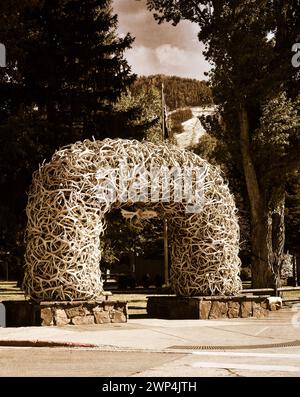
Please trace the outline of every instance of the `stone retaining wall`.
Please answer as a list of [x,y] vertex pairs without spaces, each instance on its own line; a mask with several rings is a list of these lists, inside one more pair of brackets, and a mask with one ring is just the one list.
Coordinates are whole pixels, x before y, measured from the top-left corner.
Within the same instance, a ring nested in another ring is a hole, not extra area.
[[61,301],[51,302],[42,302],[38,303],[31,301],[7,301],[3,302],[6,312],[6,327],[43,326],[85,325],[93,324],[120,323],[127,322],[128,314],[127,302],[104,300],[101,301],[81,301],[65,302]]
[[78,301],[76,302],[43,302],[40,304],[41,310],[41,325],[44,326],[58,325],[56,326],[71,325],[86,325],[112,323],[123,323],[127,322],[128,312],[126,302],[114,301],[104,301],[100,302],[92,301]]
[[234,318],[243,318],[254,317],[259,318],[267,316],[270,310],[277,310],[279,306],[269,304],[267,297],[259,296],[235,296],[231,297],[227,296],[199,297],[158,296],[149,296],[147,304],[147,312],[150,317],[169,319],[211,319]]

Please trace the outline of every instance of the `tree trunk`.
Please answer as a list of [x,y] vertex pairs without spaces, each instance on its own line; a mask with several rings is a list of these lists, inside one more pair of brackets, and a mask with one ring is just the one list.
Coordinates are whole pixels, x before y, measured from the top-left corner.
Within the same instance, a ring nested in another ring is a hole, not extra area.
[[257,288],[276,287],[276,279],[272,264],[272,220],[263,198],[262,192],[260,191],[257,174],[255,169],[250,145],[249,130],[249,126],[248,113],[242,105],[239,110],[240,138],[240,144],[243,162],[243,167],[246,183],[250,206],[251,235],[252,267],[252,287]]
[[276,280],[276,287],[280,287],[281,282],[280,277],[284,251],[285,237],[285,222],[284,218],[285,210],[285,190],[283,186],[279,186],[274,189],[270,202],[270,207],[272,210],[272,260],[272,271],[274,272]]
[[273,256],[271,240],[272,228],[272,218],[267,210],[262,212],[260,222],[254,226],[252,219],[251,220],[251,242],[252,258],[251,262],[252,266],[252,288],[277,288],[277,278],[272,265]]

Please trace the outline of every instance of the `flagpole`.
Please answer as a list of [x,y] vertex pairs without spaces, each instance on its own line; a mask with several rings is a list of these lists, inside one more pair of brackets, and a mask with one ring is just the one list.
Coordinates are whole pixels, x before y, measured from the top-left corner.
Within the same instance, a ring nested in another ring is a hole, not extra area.
[[[168,223],[166,217],[165,217],[163,221],[163,228],[164,248],[164,274],[165,286],[169,286],[169,269],[168,248]],[[162,82],[161,89],[161,93],[162,113],[162,139],[164,143],[165,141],[166,130],[165,119],[165,108],[164,89],[164,85]]]
[[166,130],[165,123],[165,108],[164,91],[164,83],[162,83],[161,86],[161,95],[162,113],[162,137],[163,143],[165,140],[165,128]]

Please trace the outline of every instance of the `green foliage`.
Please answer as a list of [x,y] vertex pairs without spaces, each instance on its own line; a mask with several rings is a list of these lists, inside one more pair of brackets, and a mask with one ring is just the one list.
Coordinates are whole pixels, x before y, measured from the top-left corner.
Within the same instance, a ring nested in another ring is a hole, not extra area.
[[[182,20],[187,20],[198,24],[199,28],[198,38],[206,45],[206,58],[215,64],[211,74],[215,96],[230,98],[233,105],[241,102],[254,100],[254,102],[267,95],[273,90],[279,87],[282,81],[286,82],[296,76],[297,72],[291,65],[291,47],[300,37],[299,29],[300,21],[299,12],[300,6],[298,0],[283,1],[237,0],[203,0],[195,2],[194,0],[147,0],[147,5],[159,22],[168,21],[176,25]],[[269,39],[269,32],[275,33],[273,39]]]
[[211,90],[206,82],[193,79],[177,77],[177,76],[154,75],[150,76],[143,76],[138,78],[131,87],[132,94],[135,95],[143,89],[153,87],[161,91],[162,82],[164,85],[164,89],[166,104],[169,111],[181,108],[212,104],[212,97]]
[[16,1],[10,0],[0,3],[0,29],[1,41],[7,46],[7,68],[0,68],[0,188],[2,193],[0,203],[0,220],[2,252],[14,252],[23,246],[22,234],[26,220],[25,214],[26,196],[33,172],[44,159],[49,160],[55,150],[64,145],[87,138],[124,137],[128,130],[121,130],[127,117],[136,117],[131,113],[115,115],[114,105],[136,77],[131,74],[129,66],[124,58],[124,51],[130,47],[133,40],[129,34],[122,38],[117,36],[117,16],[112,14],[111,0],[57,0],[36,0]]
[[300,116],[299,110],[300,100],[300,96],[294,100],[288,98],[286,92],[283,92],[278,95],[267,100],[262,106],[262,115],[260,119],[260,126],[255,132],[253,138],[254,148],[257,158],[264,168],[271,168],[283,158],[288,155],[291,148],[299,136]]
[[300,169],[291,175],[288,180],[286,190],[286,243],[287,249],[289,249],[291,253],[295,253],[299,256],[300,252],[299,238],[300,234]]
[[[190,107],[195,106],[203,106],[212,104],[212,97],[211,90],[205,81],[200,81],[195,79],[183,78],[175,76],[154,75],[152,76],[146,76],[138,77],[136,81],[131,85],[130,90],[133,97],[143,99],[143,93],[150,93],[154,90],[157,94],[156,100],[159,102],[155,106],[155,113],[160,115],[160,124],[157,122],[155,133],[151,132],[147,135],[147,139],[157,143],[161,143],[161,130],[160,132],[162,122],[161,119],[161,96],[162,84],[164,84],[164,94],[168,112],[172,111],[168,118],[169,141],[173,142],[174,133],[182,133],[182,128],[181,123],[193,117]],[[154,108],[149,101],[147,106]]]
[[[218,142],[212,149],[217,160],[223,163],[225,155],[219,156],[218,147],[224,148],[226,155],[231,161],[232,167],[225,163],[238,178],[245,203],[249,205],[253,219],[260,213],[261,226],[276,207],[280,204],[279,192],[284,191],[287,176],[299,168],[300,164],[299,104],[296,99],[299,92],[299,71],[291,65],[292,45],[300,40],[300,7],[299,0],[283,1],[235,0],[204,0],[200,1],[186,0],[147,0],[148,8],[159,22],[168,21],[176,25],[182,20],[187,20],[198,24],[199,28],[198,38],[205,44],[205,58],[212,63],[212,69],[209,75],[214,101],[219,107],[219,113],[222,118],[222,123],[211,120],[213,135]],[[240,116],[247,114],[247,126],[243,125]],[[278,233],[282,233],[282,228],[272,229],[273,237]],[[255,255],[266,255],[259,252],[258,244],[251,247],[257,250]],[[265,251],[270,249],[266,238]],[[254,222],[252,230],[260,226]],[[272,257],[273,253],[269,251],[266,257]],[[274,241],[281,241],[278,234]],[[243,189],[247,180],[247,190]],[[255,261],[262,266],[262,261]],[[253,241],[257,242],[253,233]]]
[[[120,210],[114,210],[107,215],[106,220],[108,225],[102,243],[104,249],[103,262],[107,266],[119,261],[123,256],[127,256],[132,253],[142,256],[160,255],[163,251],[163,243],[162,239],[163,231],[162,226],[163,228],[162,220],[156,218],[143,222],[143,224],[137,224],[126,221],[122,215]],[[133,212],[139,208],[137,204],[128,208],[128,210]]]
[[300,95],[294,100],[287,97],[286,92],[281,92],[276,96],[268,99],[262,106],[262,114],[260,119],[259,128],[256,129],[253,135],[253,149],[255,154],[255,158],[260,178],[260,184],[264,190],[266,200],[269,201],[269,206],[276,205],[277,195],[274,196],[274,190],[281,186],[284,190],[288,175],[297,168],[299,152],[300,136],[299,132],[300,124]]
[[192,118],[193,116],[192,112],[190,108],[186,108],[188,109],[180,109],[176,111],[173,112],[169,117],[169,121],[171,126],[172,134],[176,133],[180,133],[183,132],[182,123]]
[[116,118],[123,118],[123,122],[119,119],[118,124],[123,126],[122,129],[122,133],[126,136],[137,139],[145,139],[155,143],[162,143],[162,120],[161,95],[159,91],[154,87],[145,88],[145,87],[134,96],[128,88],[127,93],[124,93],[114,107]]
[[201,137],[199,144],[193,149],[194,152],[214,165],[220,168],[223,176],[228,182],[230,189],[234,196],[236,205],[238,210],[238,217],[240,229],[240,254],[242,258],[248,255],[251,251],[250,244],[250,233],[249,204],[247,198],[246,188],[242,172],[242,170],[236,167],[236,161],[228,147],[227,142],[220,138],[216,138],[210,129],[212,126],[206,123],[206,129],[210,132]]

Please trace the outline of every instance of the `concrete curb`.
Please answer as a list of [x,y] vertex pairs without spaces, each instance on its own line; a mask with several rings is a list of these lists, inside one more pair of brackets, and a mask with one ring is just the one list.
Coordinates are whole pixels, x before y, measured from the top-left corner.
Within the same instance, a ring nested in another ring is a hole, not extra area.
[[94,344],[83,343],[65,342],[45,341],[33,340],[35,341],[23,340],[0,340],[0,347],[59,347],[80,348],[94,348],[98,347],[98,346]]

